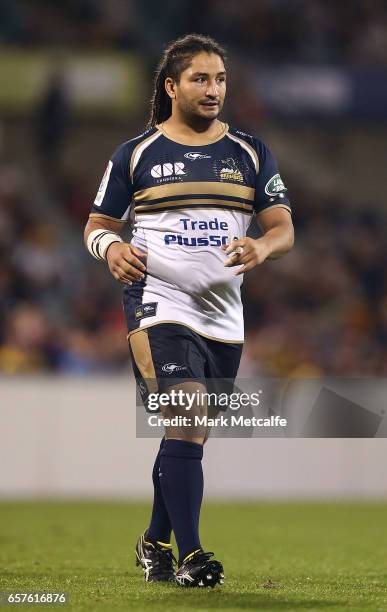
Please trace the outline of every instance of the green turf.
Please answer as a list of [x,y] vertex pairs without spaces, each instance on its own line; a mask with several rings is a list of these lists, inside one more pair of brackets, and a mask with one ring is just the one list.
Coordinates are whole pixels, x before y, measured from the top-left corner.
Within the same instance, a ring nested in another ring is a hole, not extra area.
[[[206,504],[202,514],[202,542],[207,549],[216,551],[216,556],[224,563],[226,578],[224,586],[206,590],[184,590],[174,585],[144,584],[141,571],[134,565],[133,546],[138,535],[146,525],[149,513],[148,505],[136,503],[64,502],[0,503],[0,591],[67,591],[72,601],[68,606],[55,606],[54,609],[83,611],[148,610],[168,611],[223,610],[285,610],[290,611],[387,610],[387,504],[344,504],[290,503],[266,504],[248,503]],[[22,605],[16,609],[35,610],[43,607]]]

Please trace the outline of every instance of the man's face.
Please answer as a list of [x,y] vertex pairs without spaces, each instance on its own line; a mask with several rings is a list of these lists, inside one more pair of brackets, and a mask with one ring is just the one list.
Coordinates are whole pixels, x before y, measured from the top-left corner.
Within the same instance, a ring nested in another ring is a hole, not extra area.
[[226,74],[224,65],[222,60],[216,53],[211,53],[201,52],[194,56],[189,67],[182,72],[178,83],[173,83],[173,90],[175,94],[175,101],[180,112],[185,115],[199,117],[203,119],[213,120],[216,119],[223,106],[226,90]]

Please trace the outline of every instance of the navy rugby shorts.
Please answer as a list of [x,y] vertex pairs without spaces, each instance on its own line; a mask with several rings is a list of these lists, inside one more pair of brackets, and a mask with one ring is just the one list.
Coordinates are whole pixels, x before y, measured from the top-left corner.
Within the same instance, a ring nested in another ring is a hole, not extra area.
[[242,343],[228,343],[206,338],[182,324],[172,323],[160,323],[136,331],[129,336],[129,345],[134,373],[142,400],[146,409],[148,397],[150,392],[164,393],[169,387],[184,381],[193,381],[205,384],[209,393],[232,393],[234,382],[239,366],[243,345]]

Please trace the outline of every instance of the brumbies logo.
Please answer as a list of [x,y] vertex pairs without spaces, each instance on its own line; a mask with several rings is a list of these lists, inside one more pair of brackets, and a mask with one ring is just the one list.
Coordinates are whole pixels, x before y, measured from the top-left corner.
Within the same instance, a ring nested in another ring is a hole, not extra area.
[[150,317],[156,315],[157,309],[157,302],[152,302],[154,303],[148,303],[140,305],[135,308],[135,320],[137,321],[141,319],[146,317]]
[[228,158],[220,161],[224,164],[220,171],[220,176],[221,180],[232,180],[240,182],[243,182],[243,176],[238,167],[234,159],[232,158]]

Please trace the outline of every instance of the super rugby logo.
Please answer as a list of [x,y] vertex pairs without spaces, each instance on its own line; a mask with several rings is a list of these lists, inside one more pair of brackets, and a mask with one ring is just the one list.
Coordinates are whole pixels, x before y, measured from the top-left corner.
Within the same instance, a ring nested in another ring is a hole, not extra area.
[[151,302],[153,303],[142,304],[136,307],[135,310],[135,320],[137,321],[143,318],[148,317],[155,316],[157,311],[157,302]]
[[112,161],[109,161],[102,179],[99,188],[97,195],[95,199],[94,204],[96,206],[101,206],[103,199],[105,195],[110,176],[113,165]]
[[168,374],[172,374],[178,371],[185,370],[187,369],[186,366],[176,365],[178,364],[172,363],[167,363],[162,366],[162,370]]

